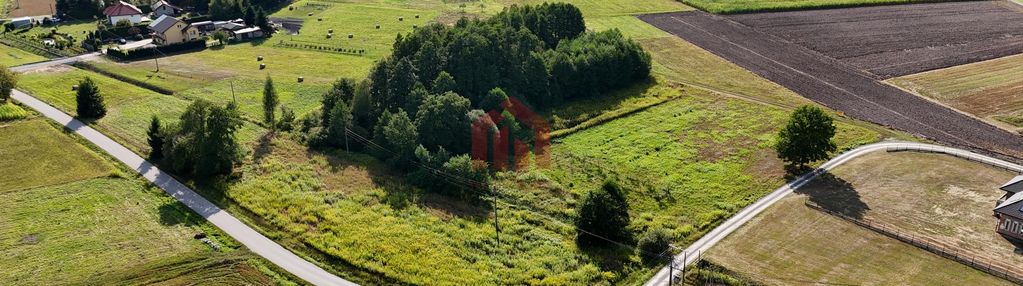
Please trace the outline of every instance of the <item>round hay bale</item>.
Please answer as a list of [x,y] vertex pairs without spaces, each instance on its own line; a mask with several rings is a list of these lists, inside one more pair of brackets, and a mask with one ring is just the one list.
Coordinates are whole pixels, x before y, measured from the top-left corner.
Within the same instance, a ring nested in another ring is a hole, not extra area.
[[77,91],[79,86],[77,85],[72,85],[71,90],[73,91]]
[[376,24],[376,29],[380,29],[381,25],[380,27],[380,24]]
[[354,37],[354,34],[348,34],[348,38],[351,39],[355,38]]
[[307,15],[311,17],[312,15],[313,17],[313,13],[311,12],[310,11]]
[[266,64],[264,63],[260,63],[259,68],[261,70],[265,69],[266,68]]
[[261,61],[263,60],[263,56],[257,56],[257,61]]
[[412,27],[414,29],[418,28],[417,27],[417,25],[413,24]]
[[398,19],[399,21],[403,21],[405,19],[403,17],[399,17]]
[[294,9],[294,7],[289,5],[289,11],[293,11]]
[[332,29],[328,29],[328,33],[333,33],[333,29],[331,28]]
[[333,38],[332,37],[332,35],[333,34],[330,33],[326,34],[326,38],[329,39]]
[[419,19],[420,17],[419,13],[418,15],[417,13],[415,16],[416,19]]
[[324,19],[321,18],[317,18],[317,21],[321,21]]
[[298,82],[300,83],[304,81],[304,77],[303,76],[299,76],[297,79]]

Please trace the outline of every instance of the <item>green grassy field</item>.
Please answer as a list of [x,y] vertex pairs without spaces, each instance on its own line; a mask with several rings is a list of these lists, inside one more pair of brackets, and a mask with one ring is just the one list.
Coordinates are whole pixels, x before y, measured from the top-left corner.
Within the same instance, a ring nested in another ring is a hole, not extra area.
[[899,241],[805,206],[801,196],[789,196],[770,208],[710,250],[704,257],[766,285],[790,285],[794,283],[840,285],[850,284],[861,285],[1013,285],[1006,281]]
[[12,47],[6,45],[0,44],[0,65],[7,67],[15,66],[23,64],[42,61],[47,60],[44,57],[34,54]]
[[[0,260],[0,281],[13,285],[127,285],[131,284],[190,285],[197,283],[215,283],[221,285],[267,285],[287,281],[255,256],[227,238],[197,215],[156,189],[136,177],[123,177],[125,170],[120,170],[44,119],[30,119],[0,125],[0,161],[0,208],[4,209],[4,215],[0,217],[0,249],[5,254]],[[212,238],[225,247],[223,252],[215,252],[191,236],[199,232],[209,232]]]
[[[97,128],[136,151],[147,151],[146,132],[149,126],[150,118],[155,115],[165,122],[175,122],[190,102],[179,97],[164,95],[92,72],[65,66],[44,71],[40,71],[23,74],[18,87],[66,112],[73,115],[76,107],[74,85],[86,77],[91,77],[97,84],[106,104],[108,112],[106,116],[93,123]],[[254,142],[263,132],[261,128],[251,123],[245,123],[239,133],[239,139],[243,142]]]
[[[0,193],[69,182],[85,179],[109,175],[113,170],[109,164],[83,147],[79,146],[70,138],[57,132],[47,123],[40,119],[0,123],[0,159],[0,174]],[[54,166],[60,166],[60,172],[55,172]]]
[[711,13],[724,14],[779,11],[816,9],[880,5],[903,4],[929,2],[938,2],[944,0],[682,0],[682,2],[689,5]]
[[1023,130],[1023,96],[1020,92],[1023,88],[1023,55],[1017,55],[916,74],[890,79],[886,82],[925,97],[938,101],[961,111],[981,118],[994,125],[1016,131]]

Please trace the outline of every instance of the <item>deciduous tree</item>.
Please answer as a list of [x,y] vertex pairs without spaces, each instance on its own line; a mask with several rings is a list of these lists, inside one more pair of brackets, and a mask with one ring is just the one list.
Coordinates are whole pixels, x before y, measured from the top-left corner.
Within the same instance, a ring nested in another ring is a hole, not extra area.
[[0,65],[0,102],[5,102],[9,100],[12,91],[16,86],[18,78],[17,74],[6,67]]
[[620,242],[627,242],[631,240],[631,234],[627,228],[630,222],[629,207],[625,194],[621,187],[613,180],[607,180],[601,187],[588,193],[582,200],[576,218],[575,225],[578,230],[577,241],[582,246],[603,246],[611,244],[611,241]]
[[778,140],[775,147],[779,157],[783,160],[801,167],[808,163],[828,158],[828,153],[836,150],[836,146],[833,140],[836,130],[832,117],[820,108],[815,106],[805,105],[794,110],[785,127],[778,133]]

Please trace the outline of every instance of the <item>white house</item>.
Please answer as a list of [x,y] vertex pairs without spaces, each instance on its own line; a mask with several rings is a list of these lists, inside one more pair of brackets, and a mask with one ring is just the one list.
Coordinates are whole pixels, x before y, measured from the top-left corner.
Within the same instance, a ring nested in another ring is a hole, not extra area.
[[119,1],[104,9],[103,14],[107,17],[110,24],[115,26],[118,22],[126,20],[133,24],[139,24],[143,19],[143,14],[141,10],[135,6],[124,1]]
[[164,15],[169,16],[176,16],[181,9],[163,0],[159,0],[161,1],[156,2],[151,5],[153,17],[159,17]]

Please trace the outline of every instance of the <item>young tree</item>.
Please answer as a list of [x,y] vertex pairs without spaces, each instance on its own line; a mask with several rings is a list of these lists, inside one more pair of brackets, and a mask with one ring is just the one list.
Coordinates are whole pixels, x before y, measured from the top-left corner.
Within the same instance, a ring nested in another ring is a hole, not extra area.
[[272,78],[268,75],[267,75],[264,86],[263,95],[264,122],[273,128],[274,123],[276,122],[275,117],[275,111],[279,102],[278,96],[273,84]]
[[230,38],[230,37],[226,32],[222,30],[218,30],[212,34],[212,38],[217,41],[218,41],[219,45],[224,45]]
[[388,150],[382,150],[380,154],[386,157],[389,164],[403,170],[408,170],[411,166],[408,162],[414,158],[414,152],[417,145],[419,135],[412,121],[404,110],[399,109],[396,113],[386,112],[382,114],[374,131],[374,140]]
[[499,88],[494,88],[487,93],[479,104],[479,108],[488,111],[497,111],[503,109],[502,104],[509,100],[508,96],[503,89]]
[[345,147],[347,130],[351,128],[352,116],[351,110],[347,104],[343,101],[338,101],[329,112],[331,115],[329,124],[327,127],[328,136],[327,137],[328,144],[337,147]]
[[630,222],[629,207],[625,194],[619,185],[614,180],[606,180],[601,188],[591,191],[583,198],[579,208],[575,223],[576,228],[580,230],[577,235],[577,242],[584,246],[604,246],[610,244],[608,240],[622,242],[631,241],[631,235],[627,228]]
[[148,143],[151,149],[149,157],[152,160],[160,160],[163,155],[163,150],[164,140],[162,132],[159,118],[154,115],[151,119],[151,123],[148,131],[147,132],[148,139]]
[[369,129],[375,124],[376,118],[373,112],[370,87],[372,83],[368,80],[364,80],[356,85],[356,91],[355,96],[352,100],[351,107],[354,124],[365,129]]
[[98,87],[92,79],[87,77],[80,82],[76,95],[77,111],[78,116],[82,118],[95,119],[102,118],[106,113],[106,107]]
[[232,172],[234,164],[240,160],[240,147],[236,141],[234,135],[242,123],[236,107],[232,103],[225,107],[218,106],[208,101],[200,99],[190,104],[180,118],[180,124],[164,132],[164,159],[171,169],[180,174],[190,174],[201,179]]
[[836,146],[832,139],[836,132],[832,117],[816,106],[805,105],[796,109],[792,114],[786,125],[778,134],[778,141],[775,147],[779,158],[797,166],[803,166],[807,163],[828,158],[828,153],[836,150]]
[[8,101],[11,95],[11,92],[16,86],[18,78],[17,74],[6,67],[0,65],[0,102],[4,102]]
[[323,110],[321,122],[326,127],[331,121],[332,111],[337,103],[345,102],[346,103],[351,103],[355,95],[356,84],[354,80],[346,78],[342,78],[335,82],[330,90],[325,93],[321,101]]
[[674,239],[673,235],[669,231],[662,228],[655,228],[645,231],[639,239],[638,248],[641,252],[641,257],[644,262],[657,262],[661,256],[662,253],[670,257],[673,253],[665,253],[669,248]]
[[290,131],[294,130],[295,125],[296,117],[295,113],[290,109],[282,105],[280,108],[281,112],[281,117],[278,123],[278,129],[284,131]]

